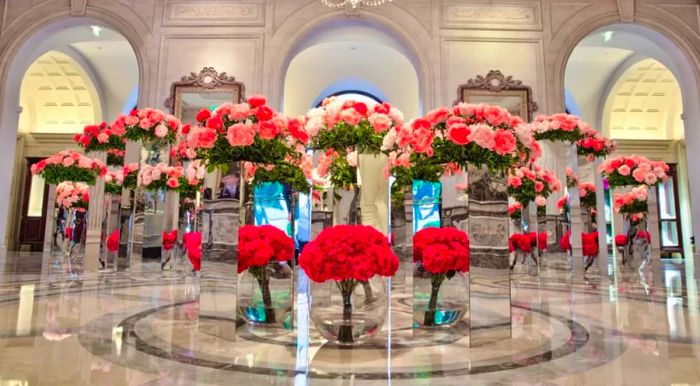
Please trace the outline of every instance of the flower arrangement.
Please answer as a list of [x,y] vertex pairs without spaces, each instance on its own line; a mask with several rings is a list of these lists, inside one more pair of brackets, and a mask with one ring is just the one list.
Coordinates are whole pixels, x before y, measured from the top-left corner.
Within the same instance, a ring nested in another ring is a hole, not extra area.
[[123,163],[123,158],[125,154],[126,140],[124,136],[125,130],[123,119],[117,119],[113,124],[108,126],[104,121],[99,125],[89,125],[84,127],[83,132],[75,135],[74,140],[86,153],[100,151],[107,152],[107,165],[114,166],[121,166]]
[[[582,252],[584,256],[591,257],[597,256],[599,252],[598,239],[599,236],[597,231],[594,231],[590,233],[581,233],[582,241]],[[571,232],[570,230],[567,230],[560,240],[560,247],[565,251],[570,251],[572,247],[570,242]]]
[[246,225],[239,228],[238,251],[238,274],[247,270],[258,282],[262,296],[265,313],[265,323],[276,323],[276,315],[273,308],[270,287],[270,276],[279,276],[278,267],[269,266],[268,262],[285,262],[293,259],[295,247],[291,238],[283,231],[271,225],[255,226]]
[[352,323],[352,294],[359,283],[367,283],[369,279],[376,275],[385,276],[393,276],[398,269],[399,261],[397,257],[393,252],[386,237],[380,232],[370,226],[358,225],[339,225],[327,228],[320,233],[316,239],[307,244],[299,257],[299,264],[313,282],[321,283],[330,280],[334,280],[343,298],[343,324],[339,327],[338,338],[341,343],[349,344],[353,342]]
[[607,157],[617,148],[616,143],[612,140],[595,131],[590,131],[585,133],[585,137],[577,142],[577,152],[579,155],[586,156],[588,161],[592,162],[595,157]]
[[421,230],[413,236],[413,259],[421,276],[431,279],[431,293],[427,311],[425,312],[424,321],[424,326],[435,326],[436,309],[440,287],[445,279],[450,280],[459,272],[469,272],[469,239],[466,233],[455,228],[437,228],[429,227]]
[[553,115],[541,115],[536,117],[533,123],[534,136],[538,140],[560,141],[574,143],[584,138],[586,133],[595,132],[590,126],[579,118],[575,116],[567,114],[555,114]]
[[[464,169],[469,164],[478,166],[485,165],[492,171],[504,173],[511,167],[520,162],[529,162],[541,156],[541,149],[533,136],[531,129],[518,117],[512,116],[503,108],[495,106],[459,103],[450,111],[440,107],[427,115],[426,119],[432,126],[434,133],[432,147],[432,151],[440,163],[444,164],[454,162]],[[425,134],[418,137],[419,140],[430,135]]]
[[534,200],[538,201],[538,206],[546,205],[546,199],[551,193],[561,191],[562,186],[560,181],[552,171],[544,169],[535,164],[532,164],[532,169],[525,167],[517,167],[509,170],[507,178],[508,190],[509,195],[524,206]]
[[596,208],[596,186],[592,183],[584,182],[579,184],[580,206],[590,210]]
[[93,160],[81,154],[68,150],[63,150],[31,166],[31,173],[34,175],[41,175],[48,184],[57,184],[63,181],[83,182],[89,185],[94,185],[97,177],[106,175],[107,169],[103,162],[98,159]]
[[159,163],[155,165],[143,165],[137,175],[137,186],[143,187],[148,191],[155,191],[163,189],[167,189],[177,191],[185,198],[194,198],[197,191],[201,190],[206,169],[202,165],[200,160],[195,160],[188,165],[186,169],[181,166],[169,166],[163,163]]
[[183,235],[183,245],[187,252],[188,259],[189,259],[193,267],[194,272],[201,270],[202,244],[202,236],[201,232],[188,232]]
[[89,194],[90,186],[82,182],[62,181],[56,187],[56,203],[66,209],[77,208],[80,210],[87,210],[89,203]]
[[560,210],[560,213],[565,214],[569,212],[569,206],[568,201],[569,197],[568,192],[558,199],[556,204],[558,209]]
[[601,164],[598,171],[607,178],[609,186],[613,188],[626,186],[639,185],[655,186],[660,181],[666,181],[669,167],[664,161],[651,161],[645,157],[637,155],[626,156],[622,155],[608,159]]
[[178,231],[177,229],[173,229],[173,230],[169,232],[165,231],[162,232],[162,243],[163,247],[166,251],[170,251],[177,242],[178,236]]
[[261,174],[256,176],[255,181],[259,182],[271,180],[288,183],[297,191],[305,191],[309,189],[306,177],[300,167],[304,160],[306,146],[310,143],[311,137],[305,127],[305,118],[290,118],[273,111],[263,96],[253,96],[245,103],[238,104],[224,103],[212,112],[207,109],[200,110],[196,118],[200,124],[187,129],[187,148],[178,150],[189,159],[202,159],[210,172],[217,168],[227,173],[230,162],[250,162]]
[[[175,117],[153,108],[147,108],[139,110],[132,110],[128,116],[123,116],[117,119],[117,122],[123,121],[125,131],[124,136],[127,140],[136,141],[143,140],[156,142],[173,143],[176,141],[178,134],[180,130],[181,122]],[[121,124],[115,122],[113,126]]]
[[630,192],[622,194],[616,193],[613,198],[614,210],[616,213],[620,213],[628,216],[634,214],[644,214],[648,212],[648,206],[647,202],[648,194],[648,189],[646,185],[641,185],[632,189]]
[[105,192],[113,194],[121,194],[123,188],[134,190],[137,186],[137,182],[139,166],[138,163],[131,163],[123,166],[121,170],[107,172],[104,177],[105,181]]
[[321,107],[310,110],[307,114],[305,128],[313,137],[312,143],[315,149],[326,151],[319,163],[318,174],[323,179],[330,173],[329,181],[332,186],[347,189],[356,184],[357,164],[357,157],[358,153],[378,154],[382,151],[385,134],[394,132],[394,129],[403,125],[403,115],[399,110],[387,103],[379,103],[369,106],[363,102],[349,100],[345,101],[332,97],[324,100]]
[[510,219],[515,221],[518,222],[522,219],[522,212],[523,206],[520,202],[516,202],[508,206],[508,212]]

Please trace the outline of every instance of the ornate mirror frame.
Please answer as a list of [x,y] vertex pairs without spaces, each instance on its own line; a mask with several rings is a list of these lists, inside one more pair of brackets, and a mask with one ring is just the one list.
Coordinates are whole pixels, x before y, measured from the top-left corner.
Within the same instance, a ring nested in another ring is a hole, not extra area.
[[457,99],[455,103],[461,102],[472,103],[479,103],[479,97],[488,97],[511,96],[520,97],[520,117],[529,122],[534,118],[534,114],[538,109],[538,104],[534,101],[531,87],[523,84],[522,81],[514,79],[512,76],[505,76],[500,70],[490,70],[486,76],[479,75],[463,84],[459,85]]
[[219,73],[212,67],[204,67],[198,74],[193,72],[188,75],[184,76],[178,81],[171,83],[169,96],[165,101],[165,106],[169,109],[171,113],[177,117],[181,117],[181,109],[182,103],[178,103],[182,98],[183,92],[204,93],[221,93],[231,89],[232,103],[242,103],[245,99],[245,87],[243,83],[228,75],[225,72]]

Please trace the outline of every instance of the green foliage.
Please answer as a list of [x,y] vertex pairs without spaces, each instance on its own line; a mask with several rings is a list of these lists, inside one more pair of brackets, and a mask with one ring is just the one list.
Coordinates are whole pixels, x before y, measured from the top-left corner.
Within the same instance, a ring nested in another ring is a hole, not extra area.
[[318,135],[314,138],[313,147],[318,150],[326,150],[333,149],[344,155],[348,148],[355,150],[359,153],[380,154],[384,134],[375,132],[367,120],[362,120],[357,126],[349,125],[342,121],[338,123],[330,130],[321,130]]
[[620,207],[620,214],[627,214],[644,213],[648,212],[648,205],[647,201],[633,200],[632,202],[626,205]]
[[99,172],[97,169],[91,169],[81,168],[76,165],[66,166],[55,164],[48,165],[42,170],[41,175],[48,184],[57,184],[64,181],[83,182],[89,185],[94,185]]
[[229,163],[244,161],[262,164],[277,164],[284,161],[286,156],[293,153],[293,149],[289,148],[281,139],[266,140],[256,137],[252,146],[231,146],[227,139],[223,136],[219,136],[211,149],[198,149],[198,158],[207,161],[208,165],[208,171],[212,172],[217,169],[227,173]]
[[348,190],[357,185],[357,168],[349,164],[345,156],[341,156],[333,160],[329,168],[330,178],[331,185],[337,188]]
[[124,163],[124,158],[125,157],[112,154],[107,154],[106,164],[110,166],[122,166]]
[[113,194],[114,195],[118,195],[122,193],[122,186],[118,185],[117,183],[111,182],[109,183],[105,183],[105,193]]
[[629,186],[635,186],[640,184],[634,179],[631,174],[627,176],[624,176],[615,171],[611,173],[606,175],[607,180],[610,187],[615,188]]
[[541,133],[535,133],[535,139],[539,141],[540,140],[547,140],[556,142],[556,141],[573,143],[585,137],[579,128],[575,128],[575,129],[571,131],[559,130],[551,130]]
[[434,155],[437,163],[444,164],[451,162],[455,162],[461,167],[466,169],[468,165],[479,166],[486,165],[491,173],[496,173],[505,174],[507,170],[518,162],[518,158],[510,155],[502,156],[496,153],[483,148],[472,142],[465,145],[459,145],[447,139],[439,138],[435,138],[433,143]]
[[310,188],[311,188],[301,169],[294,165],[285,162],[281,162],[275,166],[272,170],[268,170],[262,167],[258,167],[255,172],[254,181],[256,184],[266,182],[281,182],[290,185],[293,190],[297,192],[309,192]]

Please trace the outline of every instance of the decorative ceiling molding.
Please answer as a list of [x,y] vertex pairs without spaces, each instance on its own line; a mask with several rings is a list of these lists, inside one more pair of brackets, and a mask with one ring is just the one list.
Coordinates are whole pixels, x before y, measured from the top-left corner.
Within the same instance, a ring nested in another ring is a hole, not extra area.
[[505,30],[542,30],[540,2],[526,3],[495,3],[491,2],[471,3],[455,0],[443,0],[440,5],[441,23],[441,28],[481,28]]
[[238,1],[234,2],[226,1],[216,1],[198,2],[178,0],[167,2],[164,8],[163,19],[163,25],[168,26],[188,26],[233,25],[263,26],[265,21],[265,0]]
[[696,37],[700,37],[700,4],[678,3],[665,3],[667,4],[648,3],[652,10],[659,11],[664,14],[668,15],[681,25],[690,29]]
[[87,3],[87,0],[70,0],[70,15],[73,16],[85,16]]
[[621,22],[633,22],[635,18],[635,9],[636,7],[635,0],[617,0],[617,4],[620,16]]

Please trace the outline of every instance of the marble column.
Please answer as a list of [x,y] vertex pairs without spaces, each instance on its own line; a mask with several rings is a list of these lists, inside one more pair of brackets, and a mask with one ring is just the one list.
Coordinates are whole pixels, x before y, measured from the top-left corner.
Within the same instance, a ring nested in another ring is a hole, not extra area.
[[606,211],[605,192],[602,175],[598,171],[598,166],[602,163],[602,159],[598,157],[594,160],[593,171],[594,180],[596,191],[596,221],[598,225],[599,239],[599,251],[598,262],[601,272],[601,284],[606,285],[610,284],[610,279],[615,279],[617,275],[617,268],[613,258],[608,252],[607,237]]
[[647,226],[647,231],[650,232],[651,240],[649,255],[652,271],[652,280],[654,286],[663,286],[663,264],[661,260],[660,247],[660,233],[659,225],[660,221],[659,217],[657,191],[657,187],[650,187],[648,191],[648,196],[647,201],[648,205]]
[[[582,223],[579,192],[577,187],[573,187],[569,192],[570,225],[571,233],[570,242],[571,240],[571,271],[570,273],[572,278],[579,278],[583,276],[584,270],[582,243],[581,235],[582,233]],[[561,143],[565,148],[565,156],[567,161],[567,165],[572,169],[575,175],[579,174],[577,147],[575,144]]]

